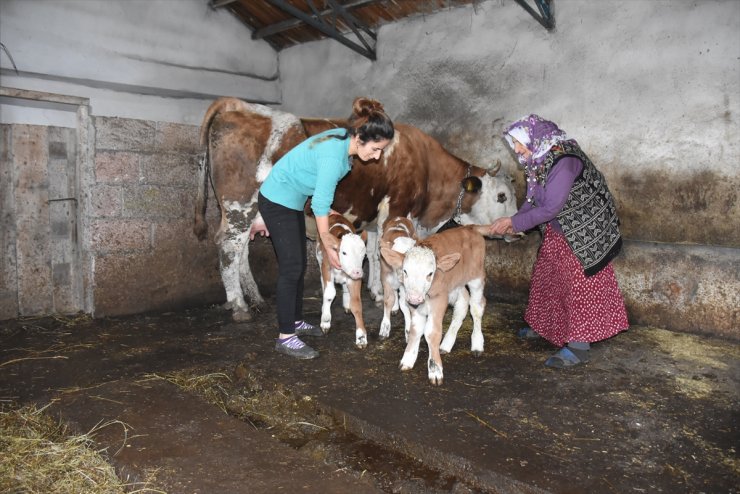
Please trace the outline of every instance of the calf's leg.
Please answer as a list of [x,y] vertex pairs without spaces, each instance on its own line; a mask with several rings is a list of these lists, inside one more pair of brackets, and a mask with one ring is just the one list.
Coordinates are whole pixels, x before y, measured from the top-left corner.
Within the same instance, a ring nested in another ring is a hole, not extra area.
[[332,278],[328,273],[329,269],[322,265],[322,274],[321,278],[323,298],[322,303],[322,308],[320,326],[322,330],[325,334],[329,332],[331,325],[331,305],[336,295],[336,290],[334,282]]
[[440,351],[445,354],[451,351],[457,338],[457,334],[467,314],[469,306],[469,293],[465,287],[460,287],[454,292],[453,316],[449,327],[440,346]]
[[365,328],[363,317],[361,295],[361,280],[353,280],[347,283],[350,295],[350,309],[355,319],[356,331],[356,337],[355,344],[357,348],[362,349],[366,348],[368,342],[366,329]]
[[412,369],[418,356],[419,344],[425,328],[427,318],[425,314],[420,312],[418,308],[411,311],[411,324],[407,344],[399,366],[402,371],[406,371]]
[[482,354],[484,349],[484,339],[482,331],[482,319],[485,308],[484,283],[483,279],[478,279],[469,283],[468,287],[470,291],[470,310],[473,321],[473,329],[471,337],[471,352],[476,355]]
[[442,338],[442,325],[444,314],[448,305],[446,300],[437,300],[437,306],[433,306],[427,319],[424,329],[424,335],[427,342],[429,351],[428,364],[428,377],[431,384],[438,386],[443,384],[443,369],[440,351],[440,342]]

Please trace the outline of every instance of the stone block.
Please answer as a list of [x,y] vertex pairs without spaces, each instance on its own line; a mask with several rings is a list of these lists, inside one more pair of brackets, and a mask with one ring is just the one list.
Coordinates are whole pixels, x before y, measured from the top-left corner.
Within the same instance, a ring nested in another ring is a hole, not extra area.
[[155,185],[185,185],[195,187],[198,168],[198,156],[190,154],[152,154],[142,156],[142,173],[144,183]]
[[196,126],[163,122],[158,122],[156,127],[155,144],[156,150],[160,152],[175,153],[194,154],[200,152],[199,139],[200,126]]
[[172,218],[183,217],[192,215],[194,199],[189,192],[182,189],[160,186],[142,186],[124,189],[123,194],[123,216],[131,218]]
[[95,154],[95,178],[98,183],[106,183],[113,184],[122,183],[126,184],[131,183],[137,183],[139,179],[139,165],[140,155],[136,153],[120,151],[102,151]]
[[151,151],[154,146],[154,140],[156,124],[150,121],[127,119],[112,117],[95,117],[94,124],[96,131],[96,149],[101,150],[142,151]]
[[91,216],[95,218],[106,217],[121,217],[123,204],[122,193],[121,187],[117,186],[101,185],[97,185],[92,188],[90,201],[91,211]]
[[97,220],[92,222],[91,227],[91,235],[94,251],[99,252],[114,252],[145,251],[151,248],[151,231],[150,222],[145,220],[123,220],[114,219],[110,220]]

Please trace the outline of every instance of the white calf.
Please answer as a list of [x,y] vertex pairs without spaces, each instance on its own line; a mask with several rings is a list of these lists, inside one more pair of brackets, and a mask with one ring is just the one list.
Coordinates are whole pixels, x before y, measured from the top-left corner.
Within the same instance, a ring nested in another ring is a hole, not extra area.
[[[389,337],[391,326],[390,315],[400,309],[404,316],[405,336],[407,342],[411,321],[409,309],[404,298],[403,287],[400,280],[400,270],[394,269],[381,256],[380,263],[380,269],[383,292],[384,310],[378,337],[382,340]],[[383,234],[380,243],[403,255],[416,243],[417,239],[413,223],[407,217],[396,217],[386,221],[383,228]]]
[[400,363],[401,370],[411,370],[417,358],[422,333],[429,347],[428,378],[433,385],[441,385],[443,381],[443,370],[440,353],[440,342],[442,338],[442,323],[448,304],[454,304],[461,323],[467,313],[466,300],[469,290],[469,303],[473,320],[472,349],[476,352],[483,352],[482,319],[485,303],[483,291],[485,280],[485,242],[482,236],[487,234],[488,226],[465,226],[452,229],[430,236],[413,247],[404,255],[385,246],[381,246],[381,255],[391,266],[402,270],[402,283],[404,287],[406,301],[410,307],[412,322],[406,349]]
[[[317,241],[316,255],[321,271],[323,297],[321,321],[320,325],[324,333],[328,333],[331,326],[331,305],[336,295],[335,283],[342,285],[343,293],[342,301],[345,312],[351,311],[354,317],[356,326],[355,334],[356,338],[355,343],[358,348],[365,348],[367,344],[367,335],[362,314],[361,287],[363,272],[363,263],[366,253],[365,241],[358,235],[350,222],[341,215],[333,214],[329,216],[329,236],[324,240],[330,244],[325,246],[322,241]],[[324,248],[331,248],[338,252],[342,270],[331,268]]]

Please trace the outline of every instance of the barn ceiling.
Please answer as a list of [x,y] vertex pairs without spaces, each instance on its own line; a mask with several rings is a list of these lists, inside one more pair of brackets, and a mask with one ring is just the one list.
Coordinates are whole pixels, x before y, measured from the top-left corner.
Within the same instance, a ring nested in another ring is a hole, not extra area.
[[[277,50],[303,43],[328,38],[332,38],[368,58],[376,60],[376,32],[381,25],[394,22],[411,16],[426,15],[453,7],[479,4],[484,0],[210,0],[210,5],[216,9],[227,9],[251,30],[253,39],[263,39]],[[552,0],[514,0],[546,29],[554,28],[554,18],[552,14]]]

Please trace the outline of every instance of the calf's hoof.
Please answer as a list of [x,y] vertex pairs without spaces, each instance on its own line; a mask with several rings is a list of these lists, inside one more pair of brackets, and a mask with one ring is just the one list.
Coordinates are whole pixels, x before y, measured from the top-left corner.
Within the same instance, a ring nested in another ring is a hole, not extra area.
[[483,352],[483,350],[471,350],[471,352],[473,356],[478,357],[482,356]]
[[443,377],[441,376],[430,376],[429,379],[431,385],[437,386],[441,386],[443,383]]
[[443,370],[441,364],[437,364],[435,361],[430,358],[428,361],[428,377],[431,384],[435,386],[440,386],[443,382]]

